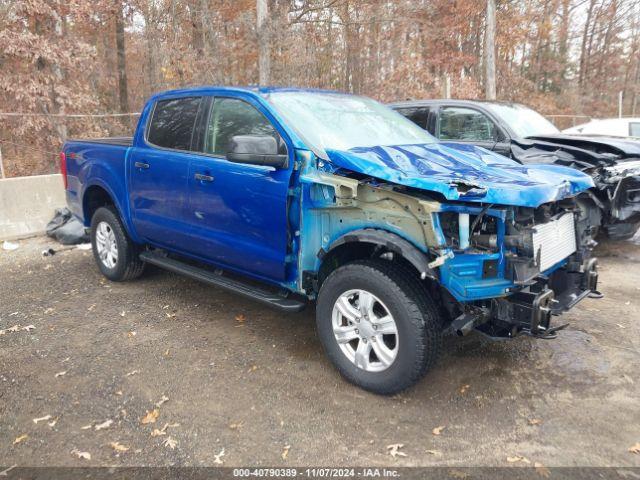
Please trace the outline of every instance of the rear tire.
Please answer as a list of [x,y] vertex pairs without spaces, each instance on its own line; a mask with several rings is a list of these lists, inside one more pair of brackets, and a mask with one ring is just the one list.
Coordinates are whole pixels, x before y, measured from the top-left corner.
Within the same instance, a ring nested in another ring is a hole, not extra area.
[[323,283],[318,296],[316,314],[318,335],[326,353],[339,372],[349,381],[368,391],[380,394],[394,394],[415,384],[436,362],[441,346],[442,334],[441,323],[436,306],[427,291],[420,284],[416,276],[406,268],[386,260],[375,259],[358,261],[342,266],[331,273]]
[[125,281],[134,279],[140,276],[143,272],[145,264],[139,258],[139,248],[130,238],[124,227],[117,211],[114,206],[105,206],[97,209],[92,218],[91,225],[91,241],[95,260],[102,274],[110,280],[115,281]]

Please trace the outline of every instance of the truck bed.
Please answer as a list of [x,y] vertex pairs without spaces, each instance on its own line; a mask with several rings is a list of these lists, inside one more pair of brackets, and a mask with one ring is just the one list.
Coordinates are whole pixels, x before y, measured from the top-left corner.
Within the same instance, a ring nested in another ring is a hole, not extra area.
[[133,137],[126,137],[108,137],[104,138],[80,139],[69,139],[70,142],[93,143],[122,146],[128,147],[132,146],[133,142]]

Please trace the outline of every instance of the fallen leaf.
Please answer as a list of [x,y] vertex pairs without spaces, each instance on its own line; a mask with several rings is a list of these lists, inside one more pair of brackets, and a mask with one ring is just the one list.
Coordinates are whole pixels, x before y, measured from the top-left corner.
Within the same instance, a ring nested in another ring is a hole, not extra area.
[[137,374],[135,373],[139,373],[139,370],[134,370],[130,372],[125,375],[126,376],[131,376]]
[[172,449],[175,449],[176,445],[177,445],[177,441],[170,436],[168,436],[162,443],[163,445]]
[[109,419],[107,419],[107,420],[100,424],[95,425],[94,429],[97,431],[108,428],[110,426],[113,424],[113,420]]
[[94,310],[97,305],[98,304],[91,304],[93,305],[89,306],[87,310],[90,312],[92,312]]
[[50,307],[44,310],[44,314],[52,314],[55,310],[54,308]]
[[243,426],[243,422],[239,422],[237,423],[233,423],[229,424],[229,428],[232,430],[241,430]]
[[637,443],[628,449],[629,452],[632,453],[636,454],[640,454],[640,442]]
[[51,419],[52,417],[51,415],[47,415],[42,417],[33,419],[33,422],[36,424],[42,421],[46,421]]
[[214,454],[214,463],[219,465],[223,464],[223,461],[221,459],[222,456],[225,456],[225,450],[224,448],[217,454],[218,455]]
[[124,395],[123,394],[123,392],[119,390],[120,391],[116,391],[115,394],[115,395],[120,396]]
[[166,316],[169,318],[173,318],[177,316],[177,314],[173,313],[166,312]]
[[441,455],[442,453],[440,451],[436,450],[426,450],[426,453],[433,455]]
[[14,333],[19,331],[22,327],[18,324],[17,324],[5,330],[8,332]]
[[512,463],[521,462],[525,463],[530,464],[530,462],[526,457],[518,455],[514,455],[516,456],[507,457],[507,462]]
[[528,424],[533,426],[542,424],[542,420],[541,419],[533,418],[532,419],[528,419]]
[[535,461],[534,466],[534,467],[537,473],[541,476],[545,478],[549,478],[550,476],[550,472],[548,468],[541,463]]
[[253,372],[253,371],[257,370],[258,367],[255,365],[251,366],[247,371],[247,373]]
[[52,420],[53,421],[47,422],[48,426],[52,428],[56,425],[59,418],[60,417],[57,417]]
[[470,477],[470,474],[460,470],[453,469],[448,472],[450,477],[462,480]]
[[284,460],[286,460],[287,457],[290,449],[290,445],[286,445],[285,447],[284,445],[283,453],[282,451],[281,458]]
[[88,425],[83,426],[82,425],[81,430],[87,430],[92,428],[92,425],[90,424]]
[[444,426],[438,426],[440,427],[436,427],[432,430],[432,434],[438,436],[436,435],[440,435],[442,431],[447,427]]
[[386,447],[388,451],[388,452],[394,459],[398,456],[406,457],[408,455],[405,453],[400,451],[401,448],[404,447],[404,444],[391,444]]
[[466,393],[466,392],[470,386],[471,385],[465,384],[467,385],[463,385],[459,390],[459,393],[462,395]]
[[241,323],[245,322],[246,318],[244,314],[239,314],[235,316],[235,320],[240,323]]
[[57,373],[53,376],[56,378],[66,375],[67,371],[62,371]]
[[22,435],[21,435],[14,440],[13,445],[19,444],[20,443],[24,441],[28,438],[28,434],[24,434]]
[[141,419],[141,423],[144,424],[155,423],[160,413],[158,409],[154,409],[151,411],[147,411],[145,416]]
[[137,335],[137,332],[135,331],[129,331],[128,334],[127,334],[129,338],[131,338]]
[[125,317],[126,313],[125,311],[122,311],[120,314],[121,317]]
[[155,437],[156,436],[160,436],[165,435],[168,428],[178,427],[180,425],[177,423],[170,424],[166,422],[162,429],[154,429],[151,434],[151,436]]
[[88,452],[83,452],[76,449],[75,449],[70,452],[78,457],[78,458],[86,460],[90,460],[91,458],[91,454]]
[[170,399],[164,395],[162,395],[162,398],[154,405],[157,407],[159,407],[165,403]]
[[36,328],[35,327],[34,325],[28,325],[24,327],[22,327],[22,330],[26,331],[30,331]]
[[112,442],[108,445],[112,448],[117,452],[125,452],[129,450],[129,447],[125,447],[125,446],[118,442]]

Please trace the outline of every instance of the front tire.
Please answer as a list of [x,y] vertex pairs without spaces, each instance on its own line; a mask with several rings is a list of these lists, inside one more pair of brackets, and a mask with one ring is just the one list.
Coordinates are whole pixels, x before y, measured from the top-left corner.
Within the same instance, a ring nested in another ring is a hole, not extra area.
[[439,354],[442,334],[436,306],[415,275],[406,268],[385,260],[364,260],[347,264],[335,270],[324,282],[318,295],[316,314],[318,335],[326,353],[339,372],[348,380],[364,389],[380,394],[393,394],[412,386],[434,365]]
[[145,264],[139,258],[139,248],[129,237],[114,206],[99,207],[92,217],[91,226],[91,241],[95,260],[102,274],[110,280],[115,281],[124,281],[134,279],[140,276],[143,272]]

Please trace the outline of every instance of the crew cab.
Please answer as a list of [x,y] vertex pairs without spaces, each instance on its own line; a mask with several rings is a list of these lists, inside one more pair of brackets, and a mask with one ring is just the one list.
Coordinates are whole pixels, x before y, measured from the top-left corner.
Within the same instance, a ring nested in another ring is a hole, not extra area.
[[568,166],[587,173],[593,178],[595,186],[579,197],[578,203],[594,238],[602,230],[609,238],[621,240],[633,237],[640,226],[640,140],[601,135],[582,135],[561,133],[551,122],[535,111],[521,104],[506,102],[441,99],[399,102],[389,105],[442,141],[480,146],[509,157],[525,165],[542,163]]
[[145,106],[133,138],[71,140],[64,144],[61,160],[69,209],[90,229],[94,257],[101,272],[113,282],[135,279],[148,263],[221,287],[288,312],[300,311],[310,301],[316,301],[317,334],[327,354],[344,378],[370,391],[390,395],[414,384],[436,361],[443,333],[466,334],[474,329],[492,337],[512,338],[521,335],[552,339],[564,325],[551,320],[597,289],[597,260],[591,256],[592,242],[581,237],[576,196],[594,185],[590,177],[574,169],[552,165],[525,165],[472,145],[445,145],[393,110],[369,98],[319,90],[202,87],[158,93]]

